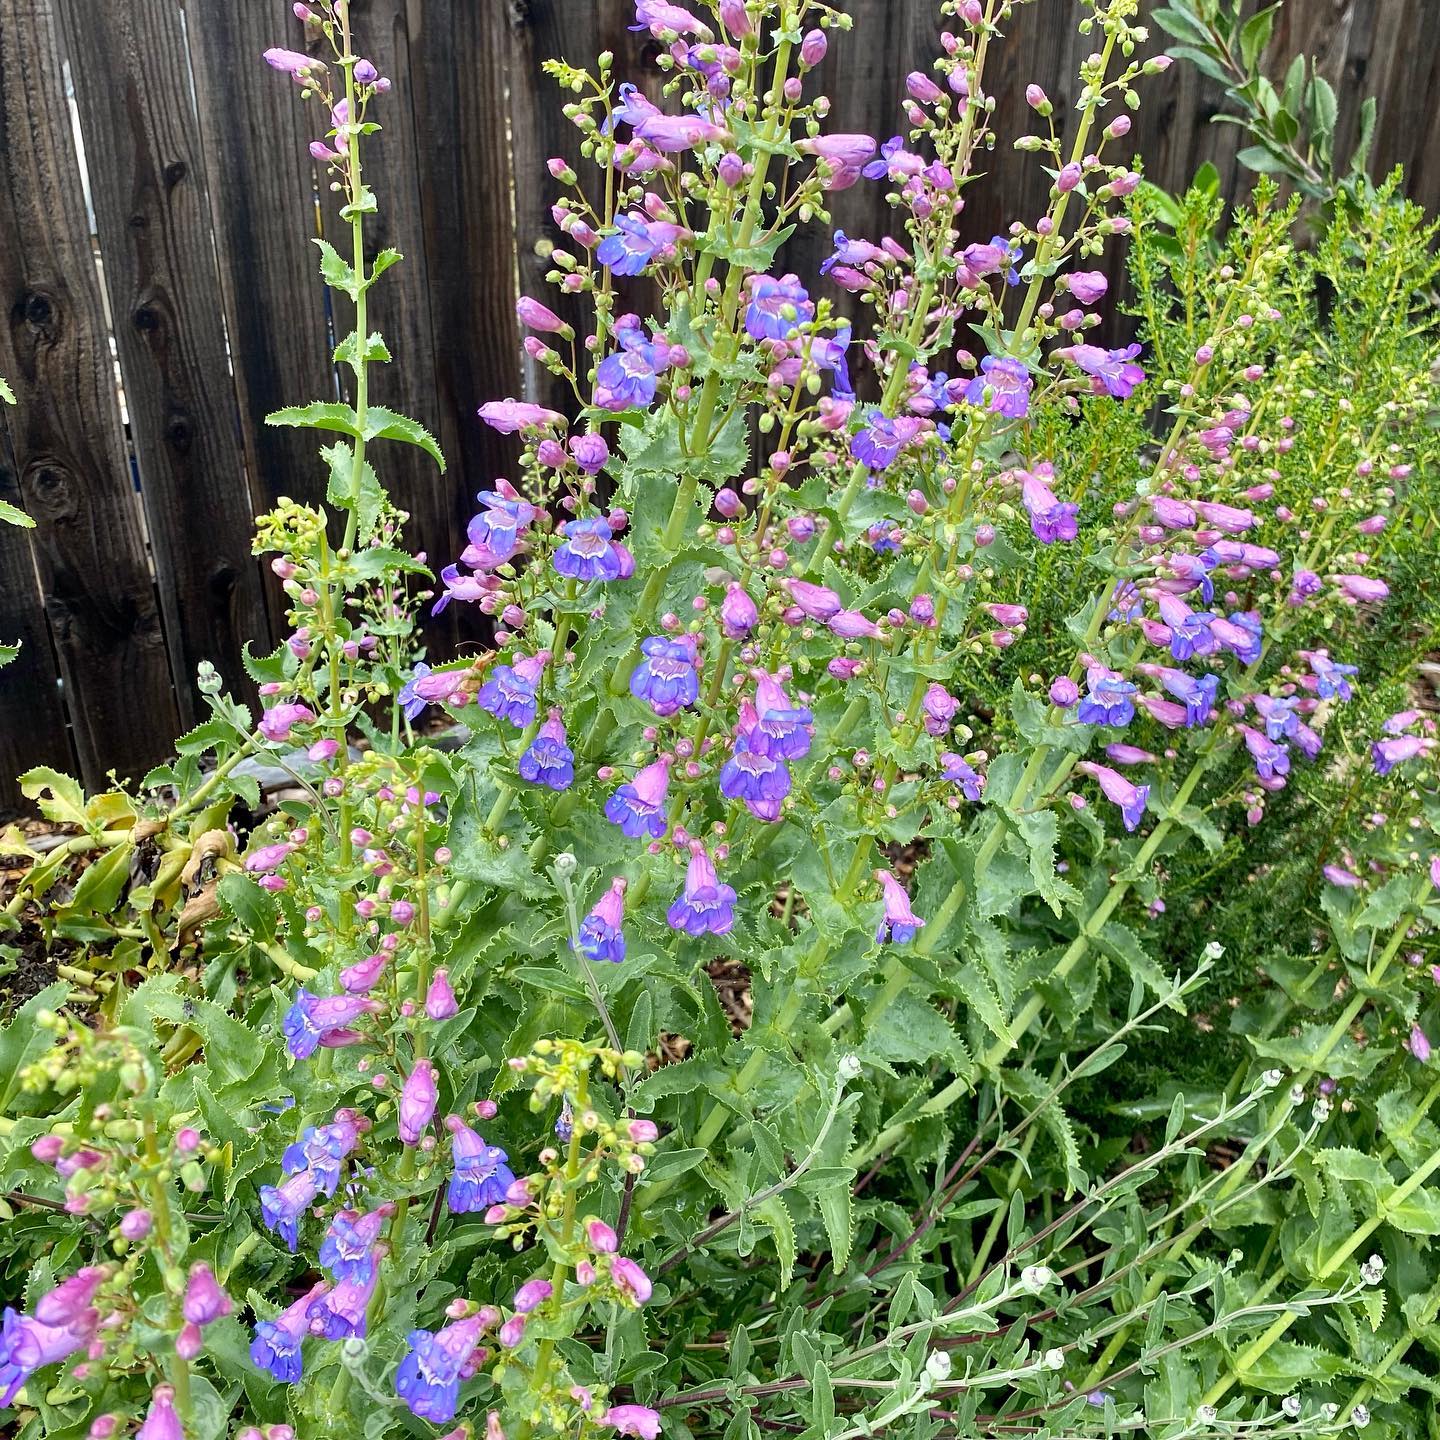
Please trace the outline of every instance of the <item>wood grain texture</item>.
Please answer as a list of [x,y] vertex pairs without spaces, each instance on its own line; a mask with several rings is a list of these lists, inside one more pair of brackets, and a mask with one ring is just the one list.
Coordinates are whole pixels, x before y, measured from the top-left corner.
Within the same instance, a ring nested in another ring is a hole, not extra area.
[[57,0],[61,36],[74,84],[105,278],[182,724],[191,726],[205,711],[193,686],[198,664],[211,660],[233,692],[249,692],[241,661],[241,644],[267,631],[260,565],[251,552],[252,515],[242,454],[235,444],[236,398],[229,372],[224,318],[214,299],[218,282],[207,192],[206,155],[199,142],[191,100],[189,61],[179,5],[151,0],[109,0],[99,8],[84,0]]
[[0,0],[0,294],[7,323],[0,330],[0,371],[12,384],[20,403],[9,419],[12,448],[2,489],[18,488],[37,528],[30,532],[61,674],[64,679],[79,766],[87,785],[99,786],[110,768],[135,778],[170,750],[178,721],[159,606],[147,563],[139,511],[122,433],[101,292],[93,256],[66,101],[51,0]]
[[[75,765],[43,598],[37,579],[28,530],[0,522],[0,645],[20,645],[19,656],[0,669],[0,821],[24,805],[16,777],[34,765],[48,765],[73,774]],[[8,411],[0,407],[0,499],[18,507],[22,501],[8,428]]]
[[[337,398],[318,252],[311,242],[317,231],[314,165],[307,144],[330,124],[315,102],[301,103],[299,88],[260,59],[267,47],[295,43],[296,24],[288,0],[250,0],[240,5],[187,0],[186,15],[201,143],[207,156],[212,225],[237,398],[235,441],[244,459],[254,514],[271,508],[282,495],[311,504],[324,500],[326,477],[316,432],[268,427],[264,416],[284,406]],[[266,590],[272,642],[286,634],[284,594],[267,570]]]

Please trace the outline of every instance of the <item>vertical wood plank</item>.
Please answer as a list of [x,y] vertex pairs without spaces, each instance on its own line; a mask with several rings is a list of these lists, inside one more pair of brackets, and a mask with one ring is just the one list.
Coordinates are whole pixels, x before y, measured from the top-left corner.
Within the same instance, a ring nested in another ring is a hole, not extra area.
[[[264,417],[283,406],[336,397],[318,252],[311,241],[317,230],[314,169],[307,143],[329,126],[318,105],[301,103],[297,86],[265,65],[261,57],[268,47],[294,45],[296,24],[288,0],[248,0],[244,5],[187,0],[185,11],[201,140],[207,158],[213,232],[238,406],[236,439],[246,464],[252,506],[258,511],[271,508],[282,495],[310,504],[322,502],[327,481],[315,432],[266,427]],[[266,588],[272,642],[285,635],[285,596],[267,570]]]
[[477,408],[490,399],[521,394],[520,344],[515,313],[517,290],[510,140],[505,119],[511,77],[508,73],[507,4],[474,4],[469,0],[409,0],[412,105],[430,139],[418,152],[419,185],[426,251],[430,268],[429,302],[435,352],[435,385],[447,436],[451,483],[458,487],[467,515],[476,491],[488,487],[496,476],[513,474],[520,447],[515,438],[498,435],[478,419]]
[[119,415],[114,372],[65,96],[51,0],[0,0],[0,291],[7,322],[0,330],[0,373],[10,379],[20,403],[11,418],[14,474],[36,529],[31,533],[84,780],[98,786],[109,768],[134,778],[171,749],[177,722],[161,617],[149,571]]
[[[0,521],[0,645],[20,645],[20,655],[0,669],[0,821],[25,804],[16,777],[34,765],[48,765],[73,774],[75,758],[71,745],[42,593],[38,585],[28,531]],[[22,501],[8,431],[8,413],[0,410],[0,499],[18,507]]]
[[259,563],[251,553],[252,517],[242,456],[234,442],[236,411],[222,314],[214,303],[217,277],[207,194],[206,157],[198,142],[190,92],[189,65],[178,0],[109,0],[99,8],[83,0],[58,0],[57,10],[76,95],[107,288],[182,724],[188,727],[198,718],[194,682],[198,663],[210,659],[233,691],[249,690],[240,657],[244,640],[264,641],[268,629]]
[[[434,334],[429,301],[431,269],[425,248],[419,177],[419,144],[412,82],[407,0],[351,0],[351,24],[356,48],[393,82],[391,92],[372,101],[368,116],[382,127],[365,145],[365,180],[377,195],[378,211],[366,224],[367,262],[385,247],[397,249],[405,259],[382,278],[369,297],[368,329],[381,332],[394,358],[391,364],[370,367],[370,400],[418,420],[436,435],[449,462],[458,432],[456,415],[443,412],[436,388]],[[395,503],[411,515],[403,536],[406,549],[424,553],[436,573],[463,548],[464,525],[471,511],[465,487],[416,447],[384,441],[370,448],[369,458]],[[338,218],[342,200],[327,188],[321,192],[325,235],[348,261],[351,253],[349,225]],[[438,618],[425,620],[426,643],[442,651],[453,648],[463,607],[452,606]],[[350,330],[354,314],[348,296],[331,295],[337,339]],[[353,401],[353,375],[342,366],[341,385]],[[292,40],[299,29],[292,20]]]

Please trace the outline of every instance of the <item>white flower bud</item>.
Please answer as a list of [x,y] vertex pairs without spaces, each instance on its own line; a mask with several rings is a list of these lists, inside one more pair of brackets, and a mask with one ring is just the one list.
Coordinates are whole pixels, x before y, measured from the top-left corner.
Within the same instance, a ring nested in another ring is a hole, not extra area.
[[1383,1279],[1385,1271],[1385,1264],[1383,1258],[1376,1254],[1372,1254],[1367,1261],[1361,1264],[1360,1273],[1363,1283],[1372,1286],[1380,1284]]
[[927,1356],[925,1364],[925,1370],[930,1379],[937,1383],[942,1382],[949,1378],[952,1371],[952,1362],[948,1353],[941,1350],[933,1350]]
[[1046,1265],[1024,1267],[1020,1277],[1022,1286],[1031,1293],[1037,1294],[1056,1281],[1055,1273]]
[[1202,950],[1202,959],[1212,962],[1218,961],[1225,953],[1224,946],[1216,941],[1209,941]]
[[1291,1419],[1298,1418],[1301,1412],[1301,1402],[1299,1396],[1291,1395],[1284,1398],[1281,1404],[1281,1409],[1285,1416]]
[[1198,1424],[1208,1425],[1214,1422],[1217,1417],[1217,1411],[1215,1407],[1208,1405],[1201,1405],[1196,1412],[1196,1420]]
[[1353,1409],[1351,1417],[1353,1424],[1357,1430],[1366,1427],[1370,1420],[1370,1412],[1364,1404],[1356,1404]]
[[1283,1072],[1277,1069],[1268,1069],[1261,1075],[1261,1084],[1263,1089],[1274,1089],[1283,1081]]
[[1289,1094],[1290,1103],[1294,1106],[1298,1106],[1304,1103],[1305,1095],[1304,1086],[1298,1082],[1291,1087]]
[[562,881],[569,879],[575,873],[578,863],[574,854],[568,851],[556,855],[553,866],[554,872],[557,878]]
[[853,1054],[846,1054],[841,1057],[838,1064],[838,1074],[842,1082],[849,1082],[858,1078],[862,1071],[862,1066],[858,1057]]
[[1051,1348],[1045,1352],[1043,1363],[1049,1369],[1059,1371],[1064,1367],[1065,1360],[1063,1351],[1058,1348]]

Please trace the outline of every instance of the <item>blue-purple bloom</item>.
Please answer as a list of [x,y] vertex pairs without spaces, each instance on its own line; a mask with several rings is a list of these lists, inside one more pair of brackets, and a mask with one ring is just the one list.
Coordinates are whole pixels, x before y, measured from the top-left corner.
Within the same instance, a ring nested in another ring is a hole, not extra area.
[[684,233],[683,228],[675,225],[649,221],[638,215],[622,213],[615,217],[616,232],[602,239],[595,252],[596,259],[616,275],[635,276],[641,275],[657,254],[674,243]]
[[1301,652],[1308,661],[1315,683],[1316,695],[1323,699],[1337,698],[1343,702],[1351,699],[1353,692],[1347,678],[1358,673],[1358,667],[1331,661],[1327,651],[1320,650],[1313,652]]
[[375,1003],[362,996],[346,995],[320,997],[302,987],[283,1020],[282,1027],[290,1053],[297,1059],[309,1058],[319,1046],[333,1047],[351,1042],[356,1037],[349,1027],[363,1015],[377,1008]]
[[1269,739],[1276,742],[1295,737],[1298,733],[1300,722],[1296,707],[1294,698],[1276,697],[1258,693],[1254,698],[1255,709],[1264,722],[1265,732]]
[[612,581],[620,577],[622,560],[614,545],[612,528],[605,519],[596,517],[569,521],[560,528],[565,541],[553,553],[553,566],[559,575],[584,581]]
[[1010,419],[1024,418],[1028,413],[1029,398],[1033,383],[1028,370],[1022,362],[1008,357],[994,357],[986,355],[981,362],[981,374],[970,380],[963,392],[964,401],[973,405],[983,405],[986,409]]
[[1196,655],[1205,656],[1214,653],[1220,646],[1211,628],[1216,617],[1208,611],[1194,611],[1181,600],[1162,591],[1157,601],[1162,621],[1170,633],[1170,652],[1176,660],[1184,661]]
[[620,827],[627,838],[638,839],[647,837],[657,839],[663,835],[668,827],[665,808],[668,786],[669,761],[661,759],[640,770],[632,781],[621,785],[607,801],[604,808],[605,817]]
[[616,877],[604,894],[581,923],[578,934],[579,950],[592,961],[623,962],[626,952],[626,941],[622,930],[626,881],[621,877]]
[[615,334],[621,348],[601,361],[596,370],[595,404],[615,412],[648,406],[656,394],[659,374],[668,366],[668,350],[648,339],[638,325],[620,327]]
[[736,894],[733,888],[719,882],[713,863],[700,842],[692,842],[690,859],[682,892],[667,912],[667,921],[671,928],[697,936],[706,933],[726,935],[733,926]]
[[941,753],[940,760],[943,775],[946,780],[959,785],[965,798],[972,802],[979,802],[983,797],[984,777],[978,772],[960,755],[953,752]]
[[378,1278],[373,1271],[363,1280],[351,1279],[340,1281],[312,1303],[308,1312],[312,1330],[318,1327],[319,1333],[329,1340],[341,1340],[349,1338],[364,1338],[367,1330],[367,1309]]
[[478,492],[477,499],[482,508],[470,521],[467,528],[468,548],[460,555],[463,562],[478,570],[492,569],[512,558],[519,548],[520,535],[533,521],[537,513],[536,508],[522,497],[507,480],[501,479],[496,482],[496,490]]
[[1210,625],[1212,635],[1225,648],[1233,652],[1243,664],[1252,665],[1259,661],[1262,652],[1263,630],[1259,616],[1253,612],[1231,612],[1228,619],[1214,618]]
[[1097,392],[1102,390],[1114,398],[1126,399],[1145,378],[1145,371],[1133,362],[1141,348],[1138,344],[1111,350],[1088,344],[1078,344],[1073,346],[1061,348],[1056,353],[1071,360],[1076,366],[1093,378]]
[[1375,772],[1382,776],[1388,775],[1396,766],[1421,754],[1426,747],[1423,738],[1412,735],[1401,735],[1386,738],[1372,743],[1372,756]]
[[782,761],[752,749],[744,734],[737,736],[731,756],[720,770],[720,791],[728,798],[774,806],[789,794],[792,782],[790,772]]
[[394,1210],[390,1207],[382,1207],[364,1214],[344,1209],[333,1217],[321,1245],[318,1255],[320,1265],[329,1271],[336,1283],[349,1282],[363,1285],[373,1279],[376,1269],[375,1245],[389,1216]]
[[478,703],[481,708],[521,730],[533,723],[536,712],[536,692],[539,680],[549,656],[545,651],[535,656],[518,658],[513,666],[501,665],[494,668],[478,694]]
[[447,1204],[452,1213],[470,1213],[482,1211],[502,1202],[516,1178],[508,1164],[508,1155],[501,1147],[490,1145],[458,1115],[449,1115],[444,1122],[451,1135],[453,1171],[447,1190]]
[[330,1124],[321,1127],[307,1126],[298,1140],[285,1148],[281,1162],[283,1174],[292,1176],[308,1170],[319,1189],[328,1196],[333,1195],[340,1181],[343,1160],[353,1151],[358,1141],[360,1130],[355,1112],[348,1109],[341,1109]]
[[779,278],[758,275],[751,283],[749,304],[745,316],[745,329],[754,340],[787,340],[799,326],[814,319],[815,307],[806,290],[793,273]]
[[1220,682],[1219,677],[1213,674],[1205,674],[1195,678],[1185,672],[1162,666],[1157,673],[1165,690],[1184,705],[1187,727],[1195,727],[1205,724],[1212,713]]
[[565,728],[559,710],[552,710],[533,741],[520,758],[518,768],[521,777],[530,783],[540,784],[556,791],[567,790],[574,781],[574,755],[568,744]]
[[320,1184],[313,1171],[307,1169],[290,1176],[278,1186],[262,1186],[259,1193],[263,1223],[283,1240],[292,1254],[296,1250],[300,1220],[320,1192]]
[[330,1288],[322,1280],[273,1319],[257,1321],[250,1351],[251,1360],[257,1367],[268,1372],[280,1383],[293,1384],[300,1379],[302,1372],[301,1346],[310,1326],[310,1309]]
[[1133,832],[1138,826],[1145,811],[1150,790],[1149,785],[1136,786],[1118,772],[1108,767],[1091,762],[1081,761],[1076,768],[1095,779],[1108,800],[1119,807],[1123,823],[1127,831]]
[[1266,781],[1281,779],[1288,774],[1290,767],[1290,757],[1286,747],[1271,740],[1263,733],[1248,726],[1240,726],[1241,731],[1247,748],[1255,764],[1256,772],[1259,778]]
[[837,264],[858,268],[868,263],[884,261],[887,252],[867,240],[853,240],[838,228],[834,233],[834,252],[819,266],[821,275],[828,275]]
[[923,422],[913,417],[890,418],[876,410],[869,413],[865,425],[851,438],[850,449],[853,457],[873,472],[883,471],[891,465],[902,450],[923,428]]
[[889,870],[877,869],[874,874],[882,889],[884,901],[884,913],[875,939],[883,943],[887,938],[899,945],[909,944],[917,932],[926,922],[914,914],[908,895],[894,875]]
[[396,1391],[416,1416],[437,1423],[448,1423],[456,1413],[460,1382],[480,1339],[484,1322],[480,1314],[456,1322],[436,1332],[421,1329],[410,1332],[406,1339],[410,1348],[395,1376]]
[[745,734],[751,750],[774,759],[789,760],[804,758],[810,752],[813,717],[809,707],[794,705],[775,676],[762,672],[756,681],[755,708],[758,718]]
[[0,1408],[7,1407],[35,1371],[63,1360],[86,1344],[93,1330],[94,1311],[90,1312],[87,1323],[69,1327],[44,1325],[30,1316],[21,1314],[6,1306],[0,1324]]
[[1078,503],[1059,502],[1043,476],[1026,472],[1022,481],[1022,502],[1029,516],[1033,535],[1042,545],[1074,540],[1078,532],[1077,521]]
[[1137,687],[1117,674],[1101,666],[1091,666],[1086,674],[1089,694],[1081,699],[1076,716],[1081,723],[1122,728],[1129,724],[1136,713],[1132,697],[1137,693]]
[[661,636],[652,636],[642,642],[641,648],[644,658],[631,675],[630,690],[635,697],[649,703],[656,715],[664,718],[695,704],[699,695],[699,680],[696,668],[696,643],[693,636],[686,635],[674,640]]

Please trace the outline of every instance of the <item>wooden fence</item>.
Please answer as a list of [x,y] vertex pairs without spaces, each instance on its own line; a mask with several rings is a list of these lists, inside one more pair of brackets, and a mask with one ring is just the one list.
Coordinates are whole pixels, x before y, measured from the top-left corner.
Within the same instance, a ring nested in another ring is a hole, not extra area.
[[[0,639],[23,641],[22,657],[0,673],[0,811],[17,799],[9,777],[38,762],[76,770],[92,785],[109,771],[136,778],[197,718],[196,665],[207,658],[242,691],[241,644],[272,645],[283,631],[283,596],[250,550],[251,517],[283,495],[317,500],[324,486],[312,436],[262,425],[272,408],[335,394],[328,311],[309,237],[334,223],[307,152],[310,119],[292,88],[259,61],[265,47],[298,39],[288,0],[0,0],[0,375],[12,381],[20,404],[0,418],[0,496],[31,514],[33,531],[0,526]],[[376,321],[397,357],[371,397],[422,420],[440,439],[451,465],[443,480],[420,452],[393,446],[384,457],[386,483],[411,515],[410,542],[444,564],[457,552],[474,492],[508,468],[516,451],[474,417],[484,399],[515,394],[554,402],[552,379],[525,360],[513,312],[517,288],[544,295],[537,238],[555,238],[544,160],[577,150],[541,61],[555,54],[583,63],[608,47],[621,73],[654,83],[653,42],[626,29],[634,8],[623,0],[351,0],[362,47],[395,83],[367,169],[383,205],[371,239],[407,256],[376,293]],[[1366,92],[1382,97],[1375,163],[1408,165],[1412,194],[1434,207],[1440,192],[1440,27],[1434,0],[1290,0],[1272,41],[1275,54],[1314,53],[1341,95],[1340,145]],[[1024,85],[1038,81],[1064,109],[1088,42],[1074,33],[1074,0],[1037,0],[1021,9],[988,77],[1002,143],[966,211],[978,239],[1042,210],[1047,181],[1007,143],[1025,122]],[[858,30],[833,44],[822,74],[835,128],[891,134],[904,75],[934,54],[935,0],[848,0]],[[1190,68],[1152,81],[1132,137],[1154,180],[1178,187],[1207,159],[1218,165],[1227,194],[1239,195],[1234,127],[1208,125],[1219,98]],[[860,186],[839,198],[835,222],[856,235],[884,233],[883,186]],[[815,235],[792,240],[783,263],[812,275],[827,244]],[[442,654],[467,640],[460,606],[427,637]]]

